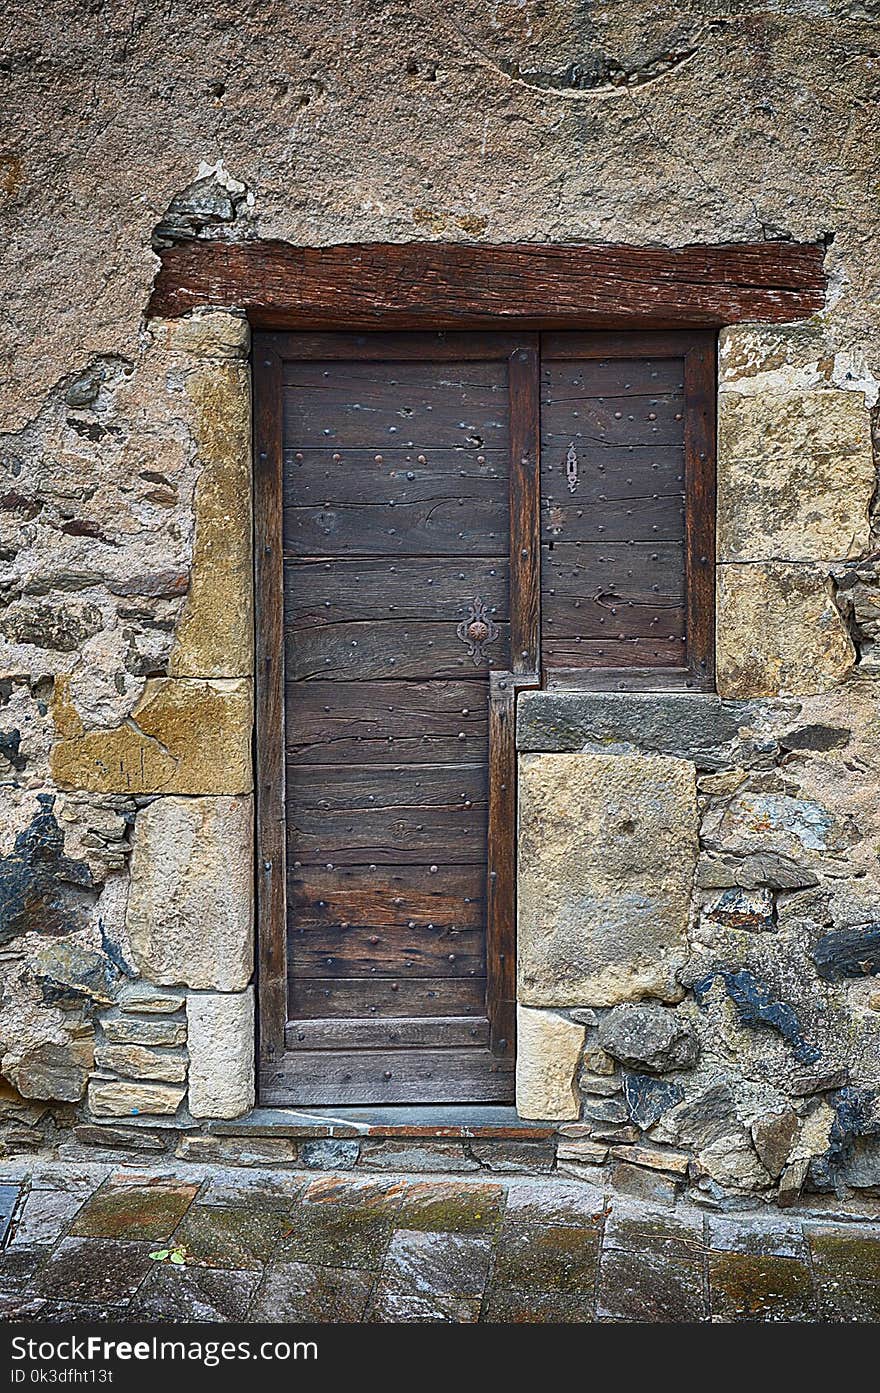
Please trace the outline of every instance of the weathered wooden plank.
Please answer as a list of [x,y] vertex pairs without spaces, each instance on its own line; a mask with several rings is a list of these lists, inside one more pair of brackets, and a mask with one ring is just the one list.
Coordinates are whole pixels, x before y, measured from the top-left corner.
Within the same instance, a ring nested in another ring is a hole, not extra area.
[[590,506],[629,498],[649,496],[658,491],[685,490],[685,455],[683,443],[677,445],[655,446],[645,450],[626,446],[577,450],[577,483],[574,493],[569,486],[566,466],[567,442],[542,454],[541,481],[541,500],[543,513],[556,504],[568,504],[576,500],[578,506]]
[[542,393],[542,449],[554,452],[573,443],[575,449],[588,448],[595,451],[610,447],[633,446],[640,448],[668,445],[681,445],[684,437],[684,402],[681,394],[657,398],[647,397],[629,398],[625,396],[607,397],[601,400],[590,398],[555,400]]
[[286,1048],[290,1050],[324,1050],[426,1048],[438,1048],[459,1046],[472,1047],[489,1044],[489,1023],[487,1019],[476,1017],[398,1017],[377,1020],[360,1018],[345,1021],[334,1018],[304,1020],[289,1022],[286,1031]]
[[664,605],[619,600],[607,592],[598,598],[581,599],[557,592],[544,619],[544,636],[545,646],[553,641],[578,636],[609,640],[638,638],[681,639],[686,632],[686,611],[683,605],[668,603]]
[[289,1051],[277,1067],[267,1072],[264,1085],[266,1104],[296,1102],[313,1106],[357,1104],[367,1099],[378,1104],[459,1102],[464,1103],[512,1101],[514,1084],[512,1061],[491,1055],[485,1048],[414,1050]]
[[485,858],[487,799],[485,766],[416,766],[341,768],[299,765],[288,764],[288,832],[289,856],[302,862],[317,861],[327,864],[413,864],[474,863]]
[[330,870],[324,865],[299,865],[289,864],[288,898],[293,925],[307,928],[346,923],[354,927],[369,927],[378,932],[407,928],[411,925],[433,925],[440,931],[470,931],[482,928],[485,912],[485,873],[480,865],[438,865],[434,868],[419,865],[347,866],[337,866]]
[[485,757],[488,732],[488,701],[484,687],[472,682],[324,682],[288,683],[286,695],[287,757],[306,764],[347,764],[392,761],[396,763],[473,763]]
[[[588,397],[604,398],[623,394],[628,397],[653,397],[669,394],[681,394],[684,389],[684,355],[687,349],[683,342],[676,342],[677,357],[638,357],[633,335],[626,335],[626,344],[632,356],[621,369],[619,358],[606,359],[591,357],[574,362],[563,359],[552,360],[552,336],[546,336],[542,349],[543,364],[541,373],[542,393],[551,395],[555,402],[578,401]],[[589,336],[593,346],[597,336]]]
[[634,638],[614,639],[573,636],[545,636],[542,645],[543,661],[549,667],[577,668],[642,667],[672,667],[685,670],[686,644],[684,637],[677,639]]
[[383,505],[425,502],[451,497],[481,498],[507,508],[507,450],[470,447],[432,448],[383,447],[380,454],[375,449],[355,448],[286,449],[284,460],[284,506],[349,505]]
[[310,929],[295,921],[290,934],[288,956],[291,974],[298,977],[343,978],[367,978],[486,977],[483,927],[464,931],[425,924],[381,931],[375,926],[360,927],[323,924]]
[[285,555],[308,557],[333,556],[400,556],[412,554],[466,557],[504,556],[507,548],[508,516],[506,501],[495,498],[467,497],[463,492],[457,495],[397,504],[330,504],[317,507],[290,507],[285,510]]
[[505,448],[508,443],[507,375],[503,364],[495,362],[463,364],[429,362],[369,363],[352,362],[290,363],[285,365],[284,412],[284,441],[296,451],[324,445],[338,449],[371,447],[380,454],[385,446],[424,450],[432,447]]
[[255,785],[257,862],[260,869],[256,883],[259,1026],[261,1058],[274,1061],[284,1050],[284,1027],[287,1015],[284,728],[283,616],[281,499],[282,485],[281,431],[281,363],[277,354],[267,349],[256,335],[254,342],[254,509],[256,622],[255,635],[255,707],[257,762]]
[[342,559],[314,561],[287,559],[284,570],[286,626],[294,630],[336,622],[434,620],[458,624],[468,613],[475,596],[480,596],[497,623],[508,619],[508,566],[506,557],[457,559],[426,557]]
[[717,394],[717,368],[714,339],[709,335],[696,336],[685,361],[685,375],[687,410],[686,435],[686,475],[689,503],[687,521],[688,661],[693,681],[710,689],[714,678],[714,662],[716,478],[715,462]]
[[544,539],[564,541],[617,541],[646,540],[683,542],[685,534],[685,516],[684,493],[668,491],[619,499],[606,499],[593,502],[552,503],[543,509],[542,534]]
[[497,624],[497,636],[476,663],[456,633],[457,621],[383,621],[329,624],[324,627],[285,631],[286,669],[288,680],[385,680],[402,679],[473,680],[486,675],[490,668],[505,667],[509,652],[509,624]]
[[548,615],[554,615],[553,598],[557,595],[569,599],[606,597],[641,603],[683,604],[685,599],[685,569],[684,548],[679,544],[635,541],[632,545],[622,542],[557,542],[544,544],[542,585],[545,623]]
[[487,916],[486,939],[487,980],[486,996],[492,1052],[500,1057],[511,1057],[514,1051],[516,1020],[516,843],[512,832],[516,824],[517,790],[517,758],[515,744],[515,705],[517,688],[539,686],[538,675],[495,674],[490,680],[490,722],[489,819],[487,834]]
[[483,1016],[486,1012],[486,979],[476,977],[407,979],[365,978],[314,978],[297,976],[290,979],[290,1013],[292,1017],[310,1017],[333,1018],[455,1015],[460,1016]]
[[193,241],[163,250],[148,315],[172,318],[204,305],[231,304],[243,307],[254,325],[333,329],[502,327],[514,320],[540,327],[581,325],[585,328],[701,324],[708,327],[743,321],[783,322],[809,317],[824,305],[823,247],[779,241],[671,248],[573,244],[479,244],[430,242],[303,248],[274,239],[247,242]]
[[510,668],[517,673],[537,671],[540,641],[540,456],[539,433],[540,399],[538,343],[536,338],[517,349],[510,359],[510,432],[511,438],[509,536],[510,576]]
[[388,810],[398,812],[407,809],[422,810],[442,808],[467,811],[485,806],[487,797],[487,771],[484,762],[468,764],[387,765],[355,767],[344,765],[320,768],[301,766],[288,767],[288,789],[301,809],[365,813]]
[[545,684],[546,690],[556,692],[573,691],[652,692],[662,690],[681,691],[690,686],[699,686],[697,682],[692,682],[688,668],[681,666],[660,667],[636,666],[601,668],[554,667],[546,668]]

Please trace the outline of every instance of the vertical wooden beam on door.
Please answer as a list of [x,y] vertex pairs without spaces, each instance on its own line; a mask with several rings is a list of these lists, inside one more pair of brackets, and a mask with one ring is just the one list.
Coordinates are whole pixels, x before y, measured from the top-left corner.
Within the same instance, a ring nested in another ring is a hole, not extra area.
[[540,405],[538,336],[525,336],[509,359],[511,453],[509,489],[510,507],[510,579],[511,671],[490,674],[489,739],[489,802],[487,884],[487,1013],[490,1024],[490,1047],[495,1054],[513,1054],[515,1044],[516,980],[516,780],[517,762],[515,736],[516,690],[539,685],[540,591],[539,409]]
[[255,675],[256,801],[258,988],[258,1025],[261,1066],[277,1062],[283,1055],[287,1012],[285,820],[282,444],[283,403],[281,359],[266,335],[253,336],[254,437]]
[[536,335],[525,337],[509,358],[510,426],[510,586],[511,666],[514,673],[533,674],[538,672],[540,632],[540,519],[539,496],[539,419],[540,407],[539,340]]
[[692,685],[711,690],[714,686],[715,538],[716,479],[715,468],[716,434],[716,337],[714,333],[696,331],[687,335],[687,348],[684,355],[686,533],[687,660]]

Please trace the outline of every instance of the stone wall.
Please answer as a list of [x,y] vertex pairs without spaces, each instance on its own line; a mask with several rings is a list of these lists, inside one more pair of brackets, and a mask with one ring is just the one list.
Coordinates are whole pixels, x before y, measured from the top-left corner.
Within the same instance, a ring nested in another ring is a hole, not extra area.
[[8,122],[0,169],[5,284],[0,511],[0,1076],[7,1147],[52,1143],[72,1121],[133,1147],[158,1127],[183,1128],[245,1113],[252,1099],[252,698],[248,331],[229,304],[168,324],[144,319],[161,247],[180,239],[279,237],[296,244],[437,239],[681,243],[792,238],[822,243],[830,282],[826,309],[805,325],[725,330],[720,343],[718,693],[715,697],[524,696],[522,705],[520,1110],[560,1124],[559,1165],[655,1167],[704,1187],[790,1196],[802,1186],[877,1185],[879,954],[877,687],[880,589],[874,491],[880,337],[876,309],[878,67],[871,9],[851,0],[696,0],[439,6],[356,0],[344,15],[281,3],[127,9],[48,1],[8,31],[0,76]]
[[6,497],[11,581],[3,614],[6,786],[2,809],[5,844],[0,865],[3,1000],[0,1029],[9,1146],[37,1145],[74,1118],[156,1120],[187,1126],[195,1119],[236,1117],[253,1105],[253,973],[252,618],[249,329],[242,316],[209,311],[181,323],[146,325],[139,362],[123,369],[99,362],[59,387],[35,424],[10,441],[7,467],[16,491]]

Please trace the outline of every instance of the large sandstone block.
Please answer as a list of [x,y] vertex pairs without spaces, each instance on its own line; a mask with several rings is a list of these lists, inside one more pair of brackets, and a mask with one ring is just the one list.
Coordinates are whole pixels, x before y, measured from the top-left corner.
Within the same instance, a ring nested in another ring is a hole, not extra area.
[[123,1075],[130,1079],[175,1083],[184,1082],[187,1070],[185,1057],[135,1045],[103,1045],[96,1050],[96,1064],[99,1069]]
[[249,792],[252,786],[251,734],[253,719],[252,687],[250,679],[220,680],[157,678],[146,681],[144,694],[127,721],[113,728],[85,731],[69,699],[67,680],[57,679],[53,713],[61,739],[52,749],[50,763],[54,779],[61,788],[110,793],[231,794]]
[[172,676],[232,677],[249,675],[253,667],[253,573],[252,568],[250,384],[245,367],[213,361],[188,377],[185,386],[196,412],[195,432],[202,469],[194,495],[195,539],[188,595],[170,659],[169,670]]
[[847,559],[867,549],[869,534],[868,510],[875,485],[869,414],[859,393],[822,391],[806,393],[754,396],[722,393],[719,399],[718,514],[718,556],[721,561]]
[[553,1012],[535,1010],[519,1005],[517,1016],[516,1105],[520,1117],[536,1120],[571,1120],[579,1117],[579,1103],[575,1083],[580,1054],[585,1040],[586,1028]]
[[665,757],[585,754],[542,754],[521,758],[519,790],[519,1000],[531,1006],[607,1006],[651,996],[674,1002],[683,995],[674,975],[685,957],[690,898],[697,855],[697,815],[695,769],[690,762]]
[[827,691],[842,681],[854,666],[855,652],[844,621],[831,599],[826,573],[818,566],[768,562],[720,565],[717,575],[717,687],[721,697],[744,698],[780,695],[803,696]]
[[185,1095],[185,1087],[148,1082],[94,1080],[89,1084],[88,1105],[93,1115],[115,1117],[147,1115],[162,1115],[169,1116],[175,1114]]
[[229,1119],[240,1116],[253,1106],[255,1097],[254,1058],[254,1003],[253,988],[233,994],[195,994],[188,998],[187,1009],[190,1063],[189,1074],[189,1107],[193,1117]]
[[165,986],[183,985],[197,990],[240,991],[246,986],[253,972],[253,810],[251,797],[166,798],[156,799],[137,815],[126,926],[135,965],[146,980]]

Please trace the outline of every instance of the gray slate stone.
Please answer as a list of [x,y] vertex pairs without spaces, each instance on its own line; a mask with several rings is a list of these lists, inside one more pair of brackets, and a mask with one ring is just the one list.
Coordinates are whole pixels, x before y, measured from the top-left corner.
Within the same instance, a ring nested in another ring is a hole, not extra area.
[[[691,693],[575,693],[525,692],[517,705],[517,746],[522,751],[588,751],[607,754],[642,752],[673,756],[693,761],[700,769],[717,770],[730,764],[732,748],[740,741],[740,728],[753,726],[767,712],[768,706],[762,702],[724,701],[712,695]],[[795,716],[799,708],[795,703],[791,710]]]
[[660,1073],[693,1066],[698,1056],[699,1046],[687,1020],[675,1012],[655,1004],[624,1003],[613,1008],[600,1022],[598,1036],[604,1050],[630,1069],[652,1073]]

